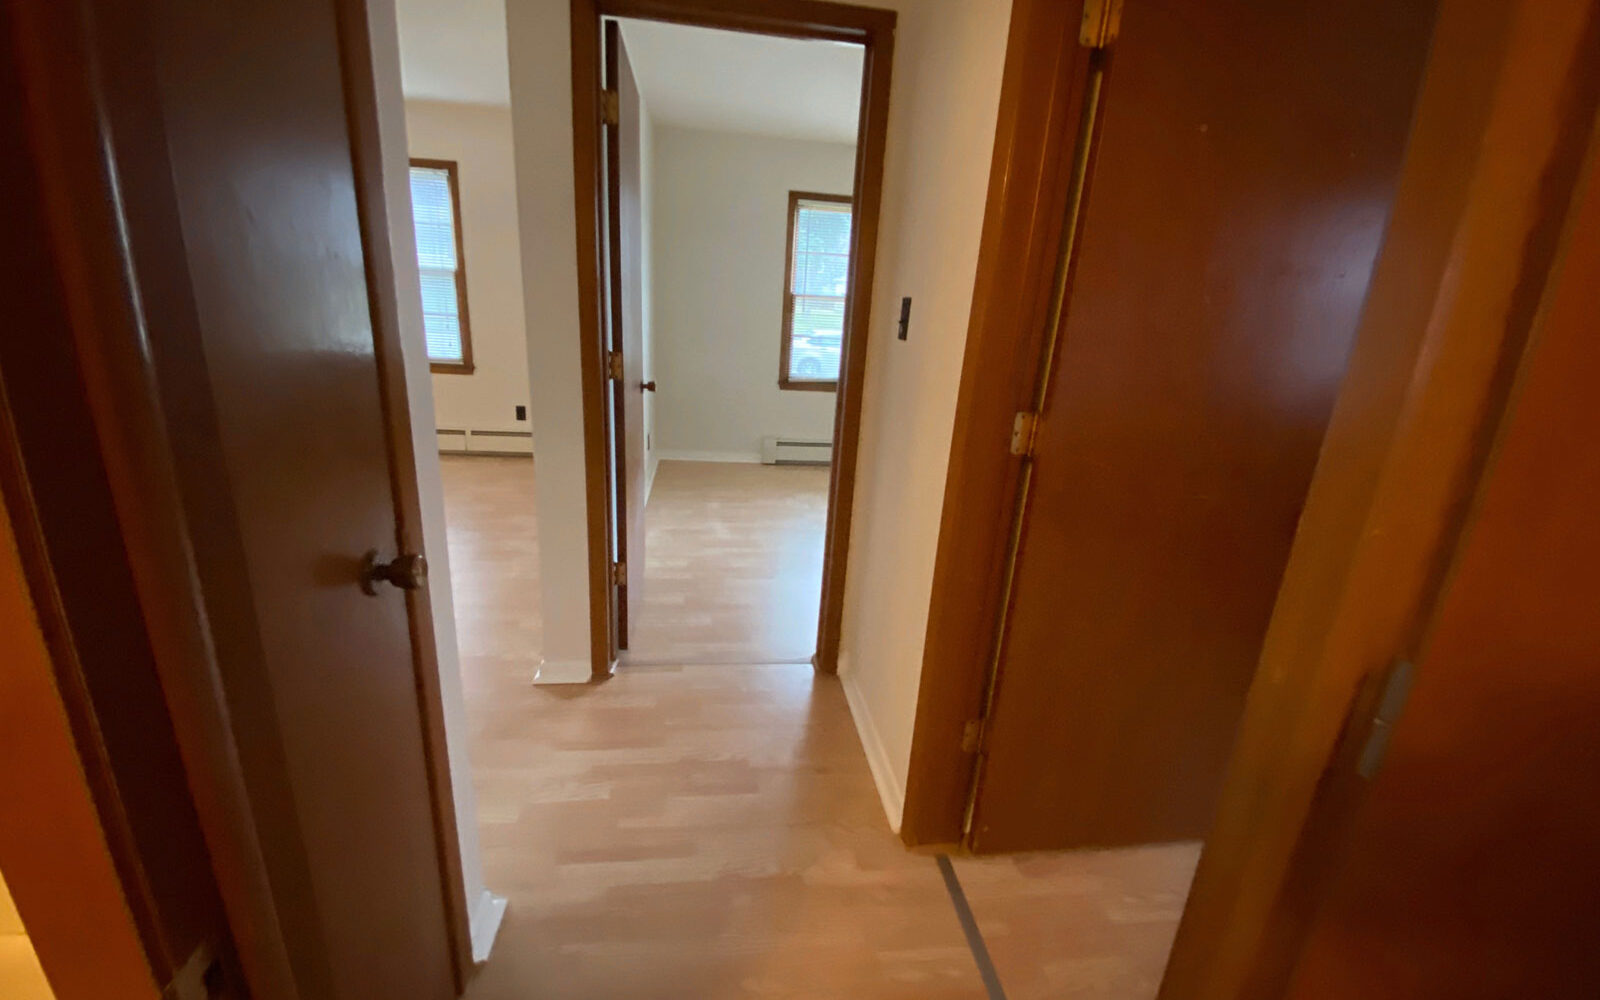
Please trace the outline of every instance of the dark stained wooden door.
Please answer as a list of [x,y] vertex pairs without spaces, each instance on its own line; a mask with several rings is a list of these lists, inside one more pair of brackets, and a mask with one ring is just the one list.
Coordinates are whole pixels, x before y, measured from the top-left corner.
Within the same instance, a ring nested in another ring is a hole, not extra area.
[[1431,3],[1284,4],[1273,0],[1128,0],[1109,59],[1101,124],[1058,352],[1041,415],[996,696],[986,728],[970,844],[980,852],[1170,841],[1204,836],[1383,232],[1432,19]]
[[620,354],[621,364],[618,376],[609,380],[611,397],[615,534],[615,559],[627,567],[625,582],[617,585],[618,647],[628,648],[630,614],[641,606],[645,564],[646,444],[644,434],[644,367],[643,350],[641,168],[640,156],[641,112],[639,94],[617,21],[607,20],[605,30],[606,89],[617,96],[617,119],[606,128],[607,158],[607,226],[609,286],[608,341],[611,350]]
[[[454,996],[444,904],[405,594],[384,583],[370,597],[360,585],[363,554],[396,555],[396,512],[358,201],[338,9],[330,0],[235,3],[153,0],[146,6],[183,242],[146,250],[184,256],[259,640],[269,706],[251,704],[252,718],[271,718],[280,743],[297,845],[267,844],[271,856],[303,855],[302,882],[275,884],[287,936],[295,950],[303,997],[444,1000]],[[262,817],[281,830],[284,815]]]
[[[1600,286],[1600,169],[1592,157],[1600,142],[1597,131],[1574,225],[1545,292],[1543,319],[1534,334],[1415,669],[1415,680],[1380,768],[1347,827],[1340,860],[1331,865],[1290,990],[1283,994],[1301,1000],[1347,997],[1465,1000],[1593,998],[1600,995],[1600,801],[1594,792],[1600,757],[1600,439],[1600,347],[1594,334],[1596,288]],[[1590,60],[1588,101],[1599,83]]]

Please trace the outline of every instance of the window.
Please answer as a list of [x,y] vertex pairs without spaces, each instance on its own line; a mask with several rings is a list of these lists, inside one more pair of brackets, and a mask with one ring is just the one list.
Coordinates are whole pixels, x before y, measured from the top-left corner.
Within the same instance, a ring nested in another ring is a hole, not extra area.
[[851,197],[790,191],[787,253],[779,384],[782,389],[835,391],[840,371],[849,262],[852,203]]
[[425,340],[432,371],[469,374],[473,371],[466,293],[465,267],[459,218],[459,194],[455,161],[412,159],[410,163],[410,185],[421,287]]

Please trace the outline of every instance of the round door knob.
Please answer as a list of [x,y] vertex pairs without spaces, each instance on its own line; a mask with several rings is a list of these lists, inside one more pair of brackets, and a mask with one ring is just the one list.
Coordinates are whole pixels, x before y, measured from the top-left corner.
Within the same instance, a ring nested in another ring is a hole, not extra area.
[[427,575],[427,562],[421,554],[403,554],[388,562],[380,561],[376,551],[371,551],[364,556],[361,583],[363,591],[370,595],[377,595],[377,583],[386,582],[402,590],[416,590],[422,587]]
[[640,390],[646,392],[656,392],[656,383],[653,379],[649,381],[640,382]]

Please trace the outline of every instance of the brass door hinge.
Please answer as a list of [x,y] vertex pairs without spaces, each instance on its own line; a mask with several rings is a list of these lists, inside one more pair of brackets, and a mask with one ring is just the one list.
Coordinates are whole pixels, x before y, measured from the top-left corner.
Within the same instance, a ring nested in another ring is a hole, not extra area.
[[1115,41],[1119,33],[1122,8],[1122,0],[1085,0],[1080,25],[1080,45],[1093,49],[1105,48]]
[[1030,412],[1019,412],[1015,415],[1009,449],[1013,456],[1027,457],[1032,455],[1038,427],[1038,415]]
[[614,380],[622,380],[624,371],[623,364],[623,354],[619,351],[611,351],[607,353],[606,365],[608,378]]
[[627,566],[626,562],[617,562],[612,564],[611,569],[611,581],[614,586],[625,586],[627,583]]
[[981,749],[984,732],[984,722],[981,718],[966,721],[963,727],[961,743],[962,753],[975,754]]
[[602,90],[600,94],[600,114],[603,125],[614,126],[619,125],[620,117],[620,104],[618,92],[613,90]]

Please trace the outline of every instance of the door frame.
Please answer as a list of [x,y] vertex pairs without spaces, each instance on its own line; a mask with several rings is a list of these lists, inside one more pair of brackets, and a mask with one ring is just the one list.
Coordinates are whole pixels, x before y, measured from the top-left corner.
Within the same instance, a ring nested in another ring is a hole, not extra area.
[[1016,414],[1031,410],[1054,287],[1070,277],[1057,272],[1078,161],[1087,169],[1093,136],[1080,137],[1093,51],[1079,42],[1083,4],[1051,0],[1013,0],[989,183],[947,472],[901,828],[901,839],[909,846],[959,844],[978,759],[964,748],[966,722],[983,716],[1001,610],[1005,605],[1006,554],[1013,536],[1012,518],[1025,461],[1006,450]]
[[601,19],[625,17],[794,38],[852,42],[864,47],[863,77],[856,148],[851,266],[842,362],[835,411],[815,669],[826,674],[836,673],[841,627],[878,232],[896,16],[895,11],[814,0],[571,0],[572,99],[577,233],[580,365],[582,393],[592,677],[609,677],[616,661],[617,610],[610,572],[610,540],[612,532],[611,469],[606,443],[610,432],[605,403],[602,207],[604,185],[600,93],[602,88]]

